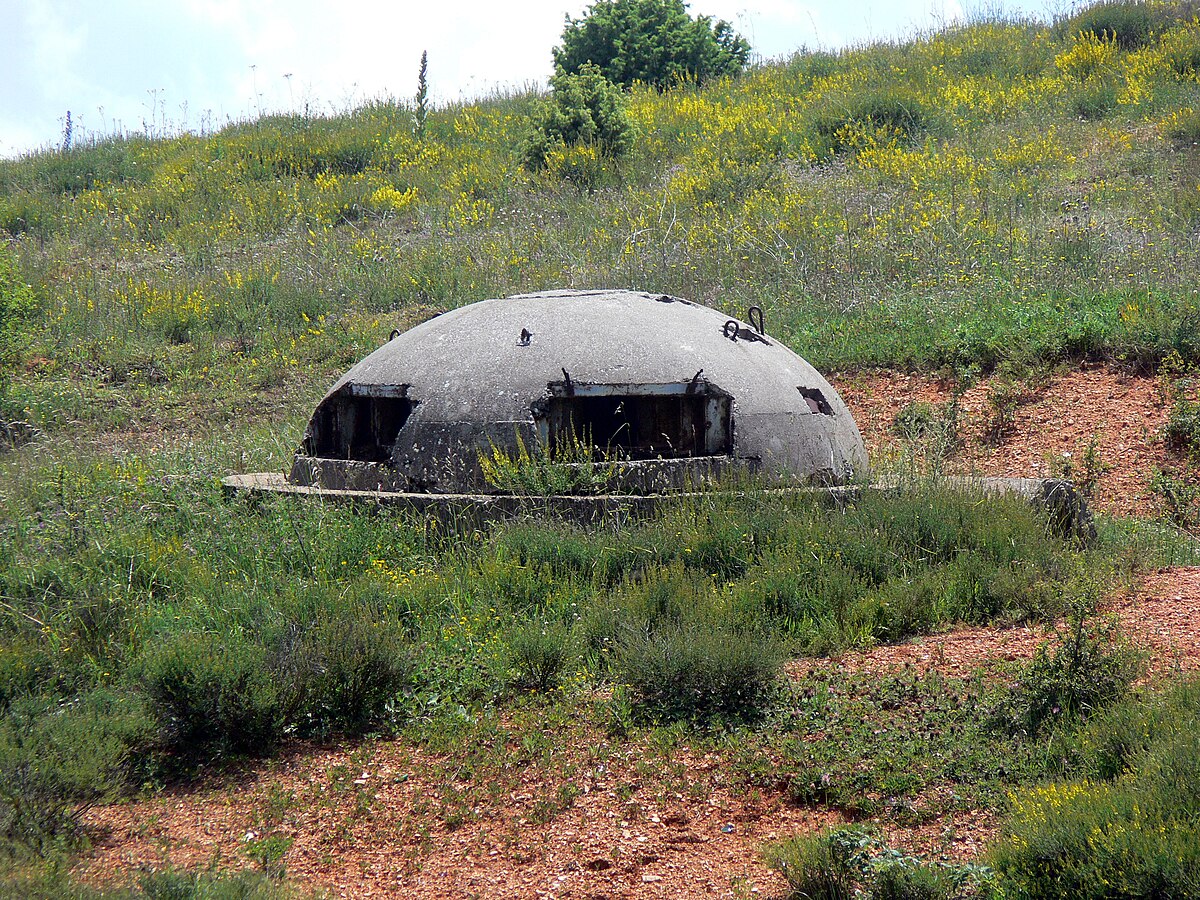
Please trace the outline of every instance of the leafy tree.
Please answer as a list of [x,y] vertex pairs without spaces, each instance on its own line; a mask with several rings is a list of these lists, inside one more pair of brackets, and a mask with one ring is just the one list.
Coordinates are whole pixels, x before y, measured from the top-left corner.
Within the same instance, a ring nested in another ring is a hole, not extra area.
[[553,50],[556,68],[566,73],[577,73],[590,61],[614,84],[628,86],[637,81],[665,88],[682,79],[694,79],[699,82],[740,72],[747,62],[750,45],[724,20],[713,21],[708,16],[690,17],[684,0],[597,0],[579,20],[567,16],[561,46]]
[[560,71],[550,79],[552,91],[549,100],[543,103],[535,117],[534,125],[522,151],[525,166],[535,172],[546,166],[547,157],[556,150],[581,145],[592,147],[603,157],[618,158],[631,149],[635,130],[626,113],[624,96],[618,88],[607,80],[596,65],[585,63],[577,75]]

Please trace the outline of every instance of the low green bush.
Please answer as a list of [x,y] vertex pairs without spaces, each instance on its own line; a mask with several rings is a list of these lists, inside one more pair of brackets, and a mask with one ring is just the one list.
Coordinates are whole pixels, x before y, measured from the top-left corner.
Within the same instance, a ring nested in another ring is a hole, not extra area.
[[1137,0],[1113,0],[1087,6],[1077,13],[1059,24],[1059,32],[1067,35],[1088,34],[1100,39],[1114,40],[1122,50],[1134,50],[1147,45],[1153,41],[1156,32],[1169,23],[1171,17],[1168,10],[1169,4],[1159,4]]
[[1185,397],[1178,397],[1172,405],[1164,431],[1165,441],[1169,449],[1187,453],[1195,457],[1200,456],[1200,401],[1190,400]]
[[856,872],[852,871],[843,855],[837,852],[832,832],[825,831],[800,836],[769,846],[764,854],[768,865],[780,871],[788,882],[792,898],[814,900],[851,900],[855,895]]
[[984,866],[929,863],[890,847],[871,830],[858,827],[829,829],[801,836],[772,845],[765,854],[768,864],[780,871],[788,881],[792,900],[945,900],[993,896],[994,884],[992,872]]
[[169,869],[143,872],[128,886],[108,886],[97,888],[65,878],[61,872],[53,870],[45,876],[27,875],[0,881],[0,898],[20,898],[24,900],[283,900],[297,896],[293,887],[280,884],[263,873],[251,871],[228,872],[203,870],[187,871]]
[[1065,723],[1069,724],[1084,720],[1124,697],[1144,668],[1143,658],[1120,633],[1114,621],[1095,622],[1077,613],[1055,648],[1042,643],[1032,660],[1023,666],[1013,690],[994,713],[1009,727],[1033,736]]
[[509,661],[509,689],[519,693],[531,692],[543,693],[559,686],[573,652],[573,631],[565,624],[558,620],[536,617],[521,623],[509,632],[507,641]]
[[153,724],[139,703],[132,698],[99,691],[62,705],[29,695],[13,703],[0,720],[0,859],[29,855],[44,856],[73,848],[79,836],[79,815],[90,803],[114,797],[129,781],[136,781],[144,755],[153,737]]
[[[1194,681],[1178,684],[1150,703],[1129,704],[1118,717],[1091,722],[1076,742],[1083,752],[1081,768],[1100,777],[1049,784],[1017,795],[990,857],[1005,886],[1004,896],[1032,900],[1098,900],[1117,897],[1160,897],[1187,900],[1200,897],[1200,751],[1195,736],[1200,725],[1200,691]],[[1132,741],[1118,751],[1119,763],[1112,765],[1112,739],[1115,725],[1133,728]]]
[[197,761],[231,755],[265,756],[274,750],[282,736],[285,724],[281,685],[271,668],[266,650],[236,632],[230,634],[184,633],[172,636],[150,652],[143,663],[140,678],[159,724],[159,745],[166,753],[184,760]]
[[1158,470],[1153,474],[1150,484],[1150,492],[1157,497],[1163,513],[1167,520],[1184,530],[1195,532],[1200,529],[1200,477],[1191,472],[1175,473],[1165,470]]
[[416,655],[411,641],[398,624],[385,620],[343,616],[325,619],[306,631],[294,630],[271,662],[273,671],[278,672],[283,691],[280,700],[287,725],[303,735],[327,736],[331,731],[358,736],[393,719],[399,694],[413,683]]
[[929,126],[929,116],[923,104],[916,96],[896,88],[868,90],[840,101],[830,98],[826,108],[816,115],[813,126],[818,142],[827,153],[834,154],[858,149],[866,142],[880,137],[886,142],[897,139],[908,141],[923,133]]
[[1087,121],[1098,121],[1106,118],[1118,107],[1119,87],[1113,80],[1098,78],[1087,83],[1075,87],[1068,100],[1071,110],[1081,119]]
[[725,623],[697,619],[666,623],[653,627],[628,631],[619,639],[612,662],[614,679],[630,687],[645,713],[670,718],[745,720],[762,716],[776,689],[784,656],[781,644],[770,634],[737,629]]

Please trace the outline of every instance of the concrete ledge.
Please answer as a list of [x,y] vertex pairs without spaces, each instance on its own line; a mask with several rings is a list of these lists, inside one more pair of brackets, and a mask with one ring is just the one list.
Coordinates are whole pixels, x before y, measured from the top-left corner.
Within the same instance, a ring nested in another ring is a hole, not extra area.
[[[257,496],[271,494],[315,498],[327,501],[406,508],[444,521],[479,525],[498,520],[547,514],[586,524],[612,518],[636,518],[651,515],[670,503],[707,496],[702,492],[683,492],[647,495],[636,494],[524,496],[476,494],[442,494],[330,489],[291,483],[279,472],[227,476],[222,482],[227,494]],[[1069,482],[1060,479],[951,476],[939,480],[942,485],[965,492],[976,491],[992,496],[1020,496],[1045,511],[1052,527],[1061,535],[1088,544],[1096,538],[1094,519],[1082,494]],[[865,490],[897,491],[905,486],[897,480],[887,479],[870,484],[827,487],[785,487],[766,489],[765,494],[785,493],[814,495],[835,502],[853,499]]]

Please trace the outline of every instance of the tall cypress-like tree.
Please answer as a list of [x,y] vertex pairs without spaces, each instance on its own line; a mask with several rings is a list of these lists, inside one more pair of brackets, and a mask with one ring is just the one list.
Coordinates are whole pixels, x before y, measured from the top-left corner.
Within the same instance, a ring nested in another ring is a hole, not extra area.
[[423,137],[428,111],[427,105],[428,95],[427,70],[427,51],[422,51],[419,68],[417,91],[415,98],[414,125],[414,132],[417,137]]

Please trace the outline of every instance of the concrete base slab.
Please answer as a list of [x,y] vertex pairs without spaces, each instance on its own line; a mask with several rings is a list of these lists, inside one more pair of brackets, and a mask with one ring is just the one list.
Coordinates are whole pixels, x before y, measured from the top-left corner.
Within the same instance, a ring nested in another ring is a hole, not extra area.
[[[257,495],[288,495],[337,502],[407,508],[447,523],[478,525],[498,520],[547,514],[585,524],[611,518],[634,518],[651,515],[667,504],[706,496],[696,491],[651,495],[627,494],[526,496],[475,494],[441,494],[329,489],[290,483],[282,473],[259,473],[227,476],[222,482],[228,494]],[[1096,536],[1095,522],[1083,495],[1069,482],[1059,479],[952,476],[942,479],[942,483],[961,491],[976,491],[995,496],[1016,495],[1045,510],[1053,528],[1064,536],[1089,544]],[[766,494],[785,493],[816,495],[835,502],[851,499],[864,490],[899,490],[904,486],[896,480],[882,480],[869,484],[820,487],[780,487],[763,490]]]

